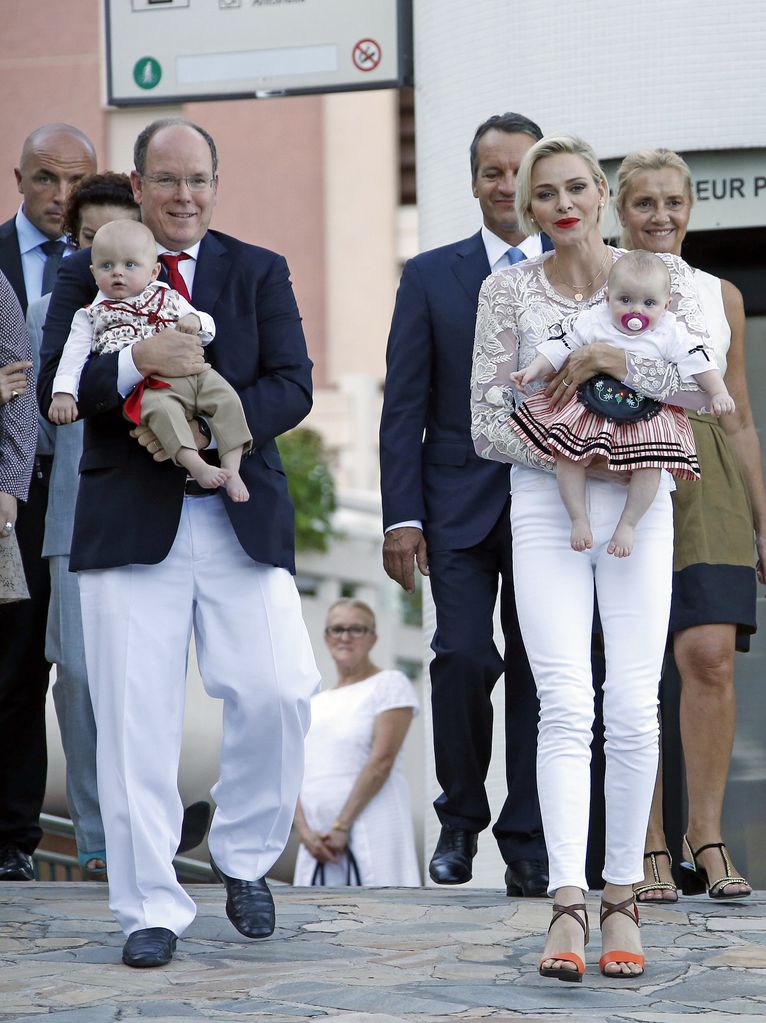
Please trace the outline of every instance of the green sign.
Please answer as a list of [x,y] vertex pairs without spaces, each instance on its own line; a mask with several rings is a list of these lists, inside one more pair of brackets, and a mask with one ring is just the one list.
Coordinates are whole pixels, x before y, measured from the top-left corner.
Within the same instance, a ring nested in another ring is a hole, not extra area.
[[133,77],[137,87],[147,90],[155,88],[159,83],[162,76],[162,71],[159,62],[153,57],[147,56],[139,59],[135,64],[133,70]]

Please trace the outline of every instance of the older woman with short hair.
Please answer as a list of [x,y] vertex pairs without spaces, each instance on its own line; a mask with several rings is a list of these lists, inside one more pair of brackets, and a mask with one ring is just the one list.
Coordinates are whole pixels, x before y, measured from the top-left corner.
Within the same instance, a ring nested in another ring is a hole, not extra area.
[[369,657],[377,640],[375,612],[360,599],[342,598],[328,608],[324,638],[337,672],[337,684],[312,697],[311,706],[312,721],[305,743],[305,774],[293,824],[301,840],[293,883],[298,886],[311,884],[416,887],[420,885],[408,786],[401,765],[401,748],[419,704],[412,685],[402,671],[379,669]]
[[[658,494],[637,528],[632,556],[618,560],[606,550],[625,501],[619,474],[595,465],[588,469],[587,496],[593,532],[593,548],[580,553],[570,546],[570,522],[551,471],[517,436],[508,423],[515,401],[509,374],[530,365],[542,341],[565,334],[581,310],[605,301],[606,276],[620,252],[603,243],[599,226],[609,196],[608,183],[589,145],[569,135],[544,138],[527,153],[518,173],[516,204],[522,229],[548,233],[555,250],[488,277],[480,293],[472,382],[472,432],[480,455],[514,463],[511,473],[514,582],[521,629],[541,702],[538,748],[538,786],[550,866],[550,891],[554,896],[553,916],[540,968],[543,976],[578,982],[584,972],[583,947],[589,933],[583,896],[590,793],[590,748],[594,710],[590,654],[594,582],[603,629],[607,665],[604,697],[607,827],[601,920],[603,952],[599,965],[605,977],[628,978],[642,974],[644,962],[632,885],[643,876],[643,844],[657,765],[657,696],[670,608],[673,539],[670,477],[665,473]],[[575,351],[548,389],[554,403],[573,397],[577,385],[597,372],[605,372],[658,399],[674,398],[681,386],[677,368],[660,360],[630,355],[601,342]],[[677,257],[663,256],[671,278],[671,308],[701,343],[707,341],[690,270]],[[694,385],[686,384],[684,401],[694,401]]]
[[[681,679],[680,720],[688,797],[688,822],[684,844],[684,889],[687,895],[705,891],[714,899],[744,898],[753,893],[750,884],[737,871],[721,838],[721,814],[735,731],[734,650],[749,650],[749,637],[756,629],[756,596],[755,547],[758,555],[758,579],[766,582],[766,498],[759,440],[752,416],[745,372],[745,319],[742,295],[732,283],[695,269],[694,274],[716,363],[736,403],[736,413],[719,418],[694,412],[690,418],[703,478],[696,484],[680,481],[673,497],[675,532],[674,575],[670,622],[674,653]],[[680,255],[693,203],[691,172],[681,155],[665,149],[635,151],[624,158],[618,172],[615,203],[626,247]],[[635,890],[639,901],[677,901],[677,895],[664,833],[661,773],[657,781],[647,837],[644,878]]]

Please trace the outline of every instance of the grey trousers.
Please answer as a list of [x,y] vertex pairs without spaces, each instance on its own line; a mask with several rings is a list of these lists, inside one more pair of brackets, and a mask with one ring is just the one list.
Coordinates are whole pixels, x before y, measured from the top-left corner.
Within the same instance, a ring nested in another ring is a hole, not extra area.
[[88,685],[83,640],[78,575],[69,572],[69,556],[53,556],[49,559],[51,582],[51,597],[47,625],[45,656],[56,665],[56,681],[52,690],[66,761],[66,793],[79,853],[90,853],[105,850],[105,839],[98,799],[96,773],[96,728]]

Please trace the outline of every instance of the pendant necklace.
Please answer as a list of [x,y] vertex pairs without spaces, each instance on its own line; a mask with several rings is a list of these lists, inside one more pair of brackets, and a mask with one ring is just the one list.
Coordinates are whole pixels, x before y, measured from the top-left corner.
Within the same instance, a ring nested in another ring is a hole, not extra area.
[[609,249],[606,247],[604,256],[597,272],[592,279],[583,285],[575,285],[563,279],[558,272],[558,263],[556,258],[556,274],[554,279],[563,284],[573,292],[574,300],[579,303],[583,300],[585,291],[600,277],[603,272],[609,256]]

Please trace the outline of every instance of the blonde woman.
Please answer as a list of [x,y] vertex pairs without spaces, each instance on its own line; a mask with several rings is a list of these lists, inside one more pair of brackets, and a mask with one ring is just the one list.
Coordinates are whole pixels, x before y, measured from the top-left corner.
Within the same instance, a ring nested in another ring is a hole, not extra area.
[[[514,584],[522,633],[541,701],[538,747],[538,786],[551,873],[549,891],[554,897],[553,915],[540,967],[541,975],[574,982],[582,979],[588,929],[584,901],[593,707],[590,655],[594,581],[603,628],[607,666],[604,697],[607,827],[601,919],[603,953],[599,965],[605,976],[629,980],[643,973],[644,962],[632,885],[643,876],[643,846],[657,764],[657,695],[670,607],[673,538],[670,477],[665,474],[656,497],[636,529],[636,548],[630,558],[617,559],[606,553],[626,497],[618,474],[599,467],[588,469],[587,498],[593,529],[593,547],[584,553],[571,549],[571,525],[552,473],[521,441],[508,423],[515,403],[509,377],[532,362],[542,341],[565,334],[581,310],[604,303],[606,275],[621,252],[603,243],[599,223],[608,199],[608,183],[589,145],[569,135],[544,138],[527,153],[518,173],[516,206],[524,231],[544,231],[553,241],[554,251],[492,275],[482,286],[477,322],[472,383],[472,430],[478,454],[513,463],[511,475]],[[644,356],[635,356],[597,341],[574,352],[548,389],[555,402],[572,398],[579,383],[603,371],[660,400],[687,401],[697,385],[683,384],[687,396],[676,394],[681,382],[675,366]],[[671,308],[691,333],[706,342],[691,270],[676,257],[663,257],[671,278]]]

